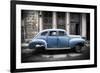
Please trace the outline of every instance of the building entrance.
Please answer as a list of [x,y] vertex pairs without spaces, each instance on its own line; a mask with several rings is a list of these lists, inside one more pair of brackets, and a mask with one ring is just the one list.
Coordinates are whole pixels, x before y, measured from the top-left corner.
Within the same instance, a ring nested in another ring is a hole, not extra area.
[[78,23],[71,23],[70,26],[70,34],[76,35],[80,35],[80,24]]

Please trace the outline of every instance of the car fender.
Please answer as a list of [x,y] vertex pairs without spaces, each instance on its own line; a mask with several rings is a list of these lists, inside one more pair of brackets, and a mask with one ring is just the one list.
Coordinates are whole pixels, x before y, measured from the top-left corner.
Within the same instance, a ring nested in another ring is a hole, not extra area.
[[47,42],[45,40],[41,39],[34,39],[29,43],[42,43],[40,44],[44,45],[45,48],[47,48]]
[[69,40],[69,47],[75,47],[76,45],[82,43],[80,44],[84,44],[85,40],[81,38],[73,38]]

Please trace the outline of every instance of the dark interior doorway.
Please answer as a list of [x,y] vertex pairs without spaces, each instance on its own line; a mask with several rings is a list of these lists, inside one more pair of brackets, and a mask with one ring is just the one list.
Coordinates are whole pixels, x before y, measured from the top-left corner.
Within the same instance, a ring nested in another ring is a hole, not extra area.
[[80,35],[81,33],[80,34],[81,26],[80,28],[81,24],[81,14],[79,13],[70,13],[70,34],[73,35]]
[[86,23],[87,25],[86,28],[87,26],[86,31],[86,39],[89,40],[90,40],[90,13],[87,13],[86,18],[87,22]]
[[78,23],[71,23],[70,28],[70,34],[75,35],[80,35],[80,24]]
[[51,29],[52,27],[52,23],[53,25],[52,21],[53,23],[52,18],[53,15],[51,11],[43,11],[42,13],[43,21],[42,19],[43,23],[42,21],[43,25],[43,29]]

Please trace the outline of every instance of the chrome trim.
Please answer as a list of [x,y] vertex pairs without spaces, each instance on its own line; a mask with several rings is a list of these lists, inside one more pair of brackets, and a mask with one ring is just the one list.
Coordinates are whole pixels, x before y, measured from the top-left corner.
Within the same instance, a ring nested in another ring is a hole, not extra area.
[[34,46],[38,48],[39,47],[43,47],[45,45],[41,45],[38,44]]
[[69,47],[67,48],[45,48],[48,50],[60,50],[63,49],[61,50],[68,49],[72,49]]

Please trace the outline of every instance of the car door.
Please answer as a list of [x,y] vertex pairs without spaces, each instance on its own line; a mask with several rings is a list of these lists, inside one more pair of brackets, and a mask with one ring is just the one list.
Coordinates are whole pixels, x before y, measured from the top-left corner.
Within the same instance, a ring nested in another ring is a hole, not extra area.
[[67,48],[68,46],[69,38],[66,33],[67,32],[62,31],[58,31],[58,48]]
[[57,48],[58,47],[57,40],[57,31],[49,31],[49,34],[47,38],[47,48]]

